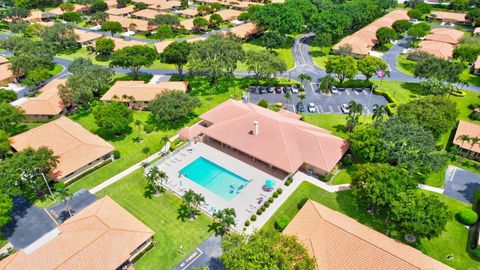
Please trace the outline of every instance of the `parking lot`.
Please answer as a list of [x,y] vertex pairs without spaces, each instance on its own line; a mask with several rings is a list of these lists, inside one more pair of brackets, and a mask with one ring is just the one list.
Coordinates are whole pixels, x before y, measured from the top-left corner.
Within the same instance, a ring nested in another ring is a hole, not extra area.
[[[357,91],[352,88],[347,88],[335,93],[329,93],[329,94],[305,91],[306,96],[302,103],[307,107],[309,103],[313,103],[316,109],[314,113],[337,114],[341,114],[343,113],[341,109],[342,104],[347,104],[352,100],[363,105],[365,107],[367,106],[369,98],[371,99],[369,108],[367,108],[367,114],[371,114],[373,109],[373,104],[384,105],[388,103],[385,97],[378,95],[372,93],[371,98],[370,95],[370,90],[362,89],[361,91]],[[296,113],[296,105],[300,100],[297,94],[291,92],[291,100],[287,102],[283,93],[264,93],[260,94],[258,90],[252,88],[249,90],[250,98],[250,102],[257,104],[261,99],[265,99],[268,103],[272,104],[280,102],[284,104],[287,109]]]

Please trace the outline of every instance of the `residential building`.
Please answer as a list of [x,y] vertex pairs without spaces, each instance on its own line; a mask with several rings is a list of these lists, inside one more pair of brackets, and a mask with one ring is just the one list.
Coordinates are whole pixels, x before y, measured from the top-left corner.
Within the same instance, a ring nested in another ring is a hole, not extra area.
[[188,18],[192,18],[198,15],[198,12],[196,8],[189,8],[181,10],[180,10],[176,12],[178,14],[183,17]]
[[63,102],[60,96],[58,87],[66,82],[66,79],[54,79],[40,89],[38,96],[29,98],[23,98],[16,103],[16,106],[22,109],[27,120],[38,121],[47,121],[58,117],[65,112],[65,107]]
[[130,5],[122,8],[111,8],[105,11],[108,14],[114,16],[126,16],[135,12],[134,7],[135,6]]
[[138,31],[143,32],[147,32],[152,30],[156,27],[148,24],[148,21],[139,19],[131,18],[120,16],[116,16],[110,15],[109,17],[109,21],[115,21],[120,23],[125,30],[137,32]]
[[137,40],[126,40],[121,38],[111,37],[106,37],[113,40],[115,45],[115,46],[114,50],[118,50],[127,47],[137,45],[141,46],[145,46],[148,44]]
[[8,59],[2,56],[0,56],[0,86],[4,86],[8,85],[8,84],[16,81],[16,77],[15,76],[10,68],[10,63]]
[[182,6],[181,2],[177,0],[143,0],[135,2],[143,2],[148,5],[150,9],[153,9],[161,11],[166,11],[170,10],[175,9]]
[[74,31],[77,36],[77,42],[83,45],[89,44],[93,42],[95,40],[102,37],[103,36],[102,34],[90,31],[87,31],[75,28]]
[[470,24],[470,20],[466,19],[466,14],[464,13],[459,13],[440,11],[432,11],[428,18],[431,21],[445,22],[459,24]]
[[473,64],[471,68],[472,73],[478,75],[480,75],[480,56],[478,56],[476,60]]
[[0,270],[6,270],[72,269],[109,270],[126,269],[134,259],[138,257],[152,245],[154,232],[148,227],[123,208],[109,197],[105,196],[79,212],[57,227],[58,233],[38,244],[33,247],[29,247],[17,251],[8,257],[0,261]]
[[158,53],[162,53],[167,46],[174,42],[175,41],[165,40],[163,41],[162,41],[155,43],[155,47]]
[[261,3],[256,2],[242,1],[238,1],[232,0],[234,1],[229,1],[229,6],[234,9],[243,10],[247,10],[250,6],[255,5],[264,5]]
[[255,24],[251,22],[247,23],[232,27],[228,32],[231,33],[241,39],[247,39],[259,33],[259,30]]
[[401,269],[410,270],[454,270],[448,266],[425,255],[420,251],[397,240],[391,238],[366,226],[347,216],[313,201],[309,200],[296,215],[283,232],[284,234],[297,236],[307,249],[314,259],[317,269],[342,270],[346,269],[367,270]]
[[10,138],[12,148],[16,151],[22,151],[29,147],[35,149],[45,146],[52,150],[54,154],[59,157],[59,163],[51,176],[58,181],[66,182],[70,182],[80,175],[110,159],[114,150],[113,146],[98,136],[91,133],[80,125],[67,117],[61,116],[60,118]]
[[477,27],[474,29],[473,36],[475,36],[475,37],[480,35],[480,27]]
[[448,43],[436,41],[426,40],[422,41],[418,44],[417,52],[418,51],[422,51],[429,54],[441,59],[445,59],[447,60],[452,59],[453,55],[453,52],[456,46]]
[[464,36],[464,32],[455,29],[449,28],[436,28],[432,29],[430,34],[425,37],[425,40],[428,40],[441,42],[448,43],[453,45],[457,45]]
[[214,13],[217,14],[221,16],[223,20],[228,22],[231,21],[236,20],[240,15],[242,12],[242,11],[231,9],[225,9],[221,10]]
[[171,90],[178,90],[186,93],[188,89],[188,82],[182,81],[176,82],[172,81],[160,82],[153,84],[147,84],[143,81],[117,81],[104,95],[101,100],[105,102],[116,100],[127,103],[130,108],[135,109],[143,109],[147,107],[150,101],[151,101],[158,95]]
[[150,9],[143,9],[130,14],[133,16],[134,16],[139,19],[146,20],[154,19],[157,15],[165,15],[169,13],[164,12],[160,12],[156,10]]
[[367,26],[363,28],[349,36],[345,37],[332,47],[332,50],[337,53],[343,51],[348,52],[352,55],[356,57],[364,57],[368,55],[378,41],[376,36],[376,32],[379,28],[384,27],[392,27],[393,23],[398,20],[408,20],[409,18],[406,10],[395,10],[391,12],[376,20]]
[[246,104],[235,100],[228,100],[200,116],[201,122],[190,127],[182,129],[179,133],[180,137],[187,140],[200,140],[212,146],[234,152],[238,155],[261,165],[267,165],[270,169],[279,170],[287,175],[291,175],[300,170],[312,175],[325,175],[331,172],[348,149],[347,141],[331,134],[329,131],[299,120],[299,115],[287,111],[275,112],[250,103]]
[[466,135],[470,138],[476,137],[480,139],[480,124],[478,124],[463,120],[460,120],[455,135],[453,139],[453,144],[456,145],[461,152],[476,160],[480,160],[480,145],[477,143],[472,145],[469,141],[463,141],[461,138],[462,135]]

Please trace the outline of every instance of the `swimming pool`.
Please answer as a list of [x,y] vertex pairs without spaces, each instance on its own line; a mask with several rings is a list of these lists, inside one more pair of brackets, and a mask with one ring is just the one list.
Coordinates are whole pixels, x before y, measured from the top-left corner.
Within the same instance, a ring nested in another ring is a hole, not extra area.
[[249,184],[249,181],[212,162],[202,157],[199,157],[181,170],[179,172],[185,177],[204,187],[224,199],[230,201],[244,188]]

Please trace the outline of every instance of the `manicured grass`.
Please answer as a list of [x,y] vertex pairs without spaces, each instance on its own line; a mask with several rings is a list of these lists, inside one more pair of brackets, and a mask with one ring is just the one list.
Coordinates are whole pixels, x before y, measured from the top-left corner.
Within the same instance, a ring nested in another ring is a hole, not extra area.
[[416,62],[406,59],[403,55],[399,55],[396,60],[397,68],[400,71],[406,74],[413,76],[413,71],[415,67]]
[[[118,182],[110,186],[96,194],[98,197],[109,196],[155,232],[154,238],[156,243],[154,247],[140,258],[135,264],[136,269],[172,269],[197,246],[208,238],[213,233],[208,231],[208,226],[212,221],[204,214],[199,215],[196,220],[192,221],[186,219],[182,222],[178,217],[177,211],[182,203],[180,198],[167,191],[157,196],[150,198],[145,198],[144,196],[146,181],[143,173],[143,169],[139,169]],[[183,246],[183,254],[179,251]]]
[[[280,58],[284,60],[287,65],[287,69],[292,69],[295,65],[295,61],[293,53],[292,48],[294,42],[294,38],[293,37],[289,37],[285,43],[281,48],[272,50],[277,53]],[[242,44],[243,49],[246,51],[252,51],[265,50],[267,49],[261,46],[260,45],[259,39],[255,39],[253,40],[252,40]],[[247,66],[243,63],[239,63],[237,67],[237,70],[247,70]]]
[[470,69],[467,67],[460,75],[460,80],[465,83],[467,83],[473,85],[480,86],[480,76],[470,73]]
[[55,65],[53,69],[49,71],[50,76],[54,76],[58,74],[63,71],[63,66],[58,64],[55,64]]
[[331,184],[332,185],[348,184],[351,183],[351,177],[349,173],[348,169],[343,169],[332,179]]
[[[333,134],[343,138],[347,138],[347,134],[344,129],[346,123],[346,119],[347,115],[343,114],[304,114],[304,121],[323,128],[332,131]],[[366,119],[367,123],[371,122],[371,117],[369,114]],[[363,120],[363,114],[360,119]]]
[[[275,213],[265,225],[262,229],[273,230],[275,222],[279,216],[284,215],[292,219],[298,211],[297,204],[304,198],[309,198],[327,207],[345,214],[370,227],[384,234],[388,230],[383,223],[383,217],[369,215],[361,206],[359,206],[350,191],[346,191],[335,193],[330,193],[323,190],[310,183],[304,182],[297,189],[279,209]],[[438,237],[430,240],[426,239],[421,239],[418,244],[418,249],[430,256],[457,269],[471,269],[480,267],[480,262],[476,261],[469,257],[467,251],[467,243],[468,229],[457,221],[455,219],[453,215],[464,209],[472,207],[470,205],[464,204],[441,194],[435,194],[441,200],[447,204],[452,214],[443,233]],[[453,259],[447,261],[446,255],[453,254]],[[420,191],[426,194],[434,194],[427,191]]]
[[2,234],[4,233],[0,233],[0,248],[4,246],[9,242],[7,238]]
[[[138,134],[135,127],[132,123],[132,132],[123,137],[115,138],[106,138],[108,142],[112,144],[121,154],[121,158],[110,163],[105,166],[100,168],[71,184],[69,187],[72,191],[76,191],[82,188],[91,188],[140,161],[147,157],[142,153],[142,149],[147,146],[151,148],[151,153],[154,153],[160,150],[163,146],[161,139],[165,134],[170,137],[174,135],[175,130],[156,131],[146,135],[142,130],[141,135],[143,139],[141,143],[134,141]],[[96,133],[98,128],[95,123],[94,114],[91,111],[87,112],[78,112],[70,116],[70,118],[80,124],[91,132]],[[150,112],[134,111],[134,119],[142,121],[142,123],[146,123],[149,120]]]

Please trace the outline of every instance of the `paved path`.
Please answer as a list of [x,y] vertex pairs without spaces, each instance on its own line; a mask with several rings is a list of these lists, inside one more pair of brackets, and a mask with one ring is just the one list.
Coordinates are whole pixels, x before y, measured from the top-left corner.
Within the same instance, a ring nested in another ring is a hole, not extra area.
[[221,262],[219,258],[222,252],[221,243],[221,237],[214,234],[208,239],[198,246],[197,248],[184,258],[184,260],[177,265],[173,270],[184,270],[199,269],[206,266],[210,270],[225,270],[225,268]]

